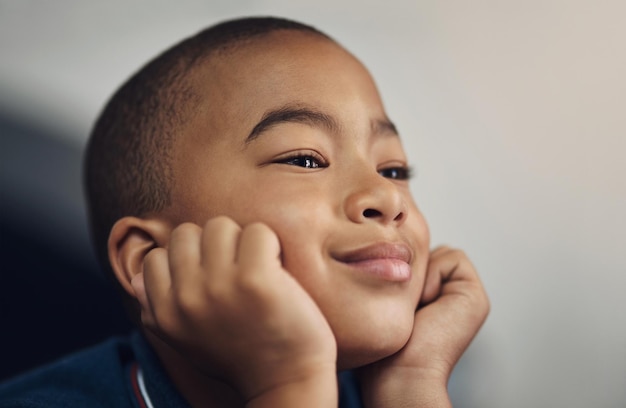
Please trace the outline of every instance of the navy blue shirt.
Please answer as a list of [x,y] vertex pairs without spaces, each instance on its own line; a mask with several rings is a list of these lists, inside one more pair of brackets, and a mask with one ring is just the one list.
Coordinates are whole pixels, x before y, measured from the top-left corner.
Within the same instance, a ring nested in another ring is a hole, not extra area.
[[[142,336],[136,332],[127,338],[119,337],[110,339],[96,346],[71,355],[54,363],[18,377],[0,385],[0,408],[41,408],[60,407],[67,408],[82,407],[97,408],[101,407],[130,408],[184,408],[189,408],[188,404],[173,386],[151,348]],[[340,386],[340,408],[361,408],[356,382],[350,372],[339,374]]]

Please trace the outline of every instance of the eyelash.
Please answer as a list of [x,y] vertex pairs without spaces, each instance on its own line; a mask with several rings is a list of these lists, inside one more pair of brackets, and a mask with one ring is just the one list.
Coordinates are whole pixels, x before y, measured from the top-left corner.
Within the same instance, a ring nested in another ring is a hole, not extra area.
[[327,162],[319,155],[312,152],[305,153],[295,153],[289,156],[282,158],[278,159],[275,163],[285,164],[304,168],[311,169],[323,168],[328,167]]
[[[312,152],[300,153],[298,152],[286,157],[276,160],[275,163],[284,164],[310,169],[324,168],[328,167],[328,163],[319,155]],[[380,169],[378,172],[382,177],[401,181],[410,180],[413,176],[413,169],[409,166],[397,166]]]

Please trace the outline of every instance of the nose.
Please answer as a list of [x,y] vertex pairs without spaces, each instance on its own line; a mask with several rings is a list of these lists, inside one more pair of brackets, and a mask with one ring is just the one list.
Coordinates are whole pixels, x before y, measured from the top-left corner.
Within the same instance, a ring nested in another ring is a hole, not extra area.
[[404,196],[399,187],[390,180],[383,177],[378,172],[360,177],[358,182],[351,185],[349,192],[345,200],[345,213],[351,221],[356,223],[377,222],[383,224],[394,224],[401,225],[405,220],[407,216],[407,204]]

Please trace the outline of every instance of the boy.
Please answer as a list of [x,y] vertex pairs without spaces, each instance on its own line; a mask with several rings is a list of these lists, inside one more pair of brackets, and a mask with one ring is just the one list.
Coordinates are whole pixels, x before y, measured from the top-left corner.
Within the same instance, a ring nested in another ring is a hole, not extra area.
[[86,155],[86,182],[92,228],[99,256],[110,269],[141,332],[128,341],[118,339],[0,389],[13,404],[58,406],[337,407],[338,400],[355,407],[348,391],[338,392],[337,371],[353,370],[358,378],[364,407],[450,406],[445,386],[453,367],[487,316],[488,301],[473,266],[461,252],[443,247],[429,253],[429,231],[408,190],[409,169],[396,129],[386,116],[373,80],[362,64],[329,37],[310,27],[282,19],[258,18],[224,22],[180,43],[144,67],[114,95],[94,127]]

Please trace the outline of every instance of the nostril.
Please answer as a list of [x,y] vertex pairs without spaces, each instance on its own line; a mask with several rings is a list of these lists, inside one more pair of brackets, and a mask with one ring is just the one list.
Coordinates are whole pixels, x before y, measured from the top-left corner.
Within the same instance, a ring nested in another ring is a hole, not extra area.
[[379,211],[374,209],[367,209],[363,211],[363,216],[366,218],[374,218],[379,217],[383,214]]
[[399,212],[397,216],[394,219],[394,221],[401,221],[404,217],[404,212]]

